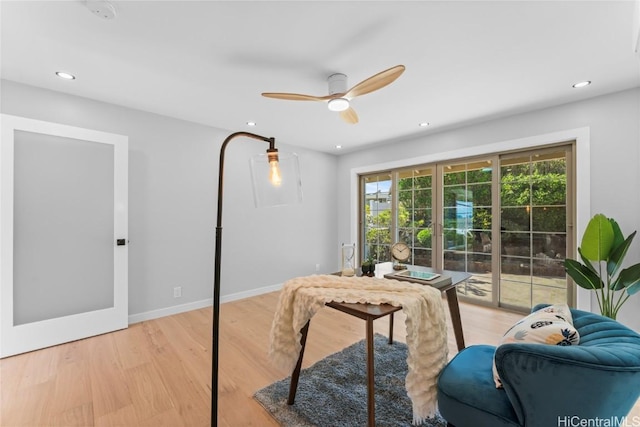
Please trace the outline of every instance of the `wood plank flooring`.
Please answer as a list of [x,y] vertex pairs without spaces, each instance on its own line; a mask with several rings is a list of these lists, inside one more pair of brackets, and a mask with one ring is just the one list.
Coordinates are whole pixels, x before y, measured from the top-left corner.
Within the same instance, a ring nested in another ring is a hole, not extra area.
[[[26,427],[49,426],[200,427],[209,426],[211,366],[211,308],[207,308],[135,324],[124,330],[0,360],[0,427]],[[252,397],[254,391],[291,374],[273,367],[267,360],[269,332],[279,293],[275,292],[221,305],[220,324],[219,425],[224,427],[255,426],[265,427],[278,425]],[[316,315],[311,323],[304,361],[305,367],[364,338],[365,322],[326,307]],[[509,326],[522,315],[461,303],[461,314],[467,345],[485,343],[494,344]],[[403,314],[397,312],[393,336],[403,342],[405,334]],[[388,317],[375,321],[376,331],[386,335],[388,331]],[[452,358],[456,353],[455,338],[448,319],[449,329],[449,353]],[[631,413],[640,418],[640,402]]]

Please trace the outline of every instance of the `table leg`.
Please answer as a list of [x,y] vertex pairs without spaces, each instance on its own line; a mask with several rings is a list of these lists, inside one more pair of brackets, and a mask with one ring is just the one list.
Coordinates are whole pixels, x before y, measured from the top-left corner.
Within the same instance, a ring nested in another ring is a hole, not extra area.
[[309,320],[301,330],[301,348],[298,360],[295,368],[292,374],[291,378],[289,394],[287,402],[288,405],[292,405],[294,404],[300,372],[303,358],[310,321]]
[[394,313],[392,313],[390,314],[389,325],[390,323],[389,329],[388,344],[393,344],[393,335],[394,317]]
[[367,393],[368,401],[367,399],[368,417],[368,427],[375,427],[375,400],[374,377],[374,346],[373,319],[368,318],[366,321],[367,349],[367,379],[368,377]]
[[455,287],[446,291],[446,295],[450,313],[455,336],[457,345],[459,351],[463,350],[465,346],[463,333],[458,300],[456,288]]

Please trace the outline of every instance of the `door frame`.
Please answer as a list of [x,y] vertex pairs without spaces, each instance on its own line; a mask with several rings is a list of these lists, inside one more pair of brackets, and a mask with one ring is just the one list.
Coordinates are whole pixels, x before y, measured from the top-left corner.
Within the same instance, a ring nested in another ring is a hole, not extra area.
[[[0,121],[0,277],[0,358],[76,340],[128,327],[128,245],[120,246],[116,245],[116,239],[128,238],[128,137],[104,132],[5,114],[0,114]],[[23,131],[112,145],[114,149],[114,281],[113,288],[114,302],[113,307],[18,325],[14,325],[13,295],[14,201],[14,139],[15,131]]]
[[[351,240],[359,238],[359,223],[358,218],[360,201],[358,194],[360,175],[372,173],[383,170],[391,170],[410,167],[417,165],[445,162],[454,159],[479,156],[514,150],[536,148],[569,141],[575,141],[574,163],[573,178],[575,185],[574,189],[575,193],[573,236],[574,247],[569,249],[568,256],[577,253],[576,242],[581,241],[582,234],[591,217],[590,190],[590,127],[581,127],[516,139],[481,144],[458,149],[408,157],[362,166],[354,167],[349,170],[350,175],[349,210],[350,219],[348,232]],[[592,311],[593,305],[591,298],[591,292],[576,286],[575,294],[576,308],[587,311]]]

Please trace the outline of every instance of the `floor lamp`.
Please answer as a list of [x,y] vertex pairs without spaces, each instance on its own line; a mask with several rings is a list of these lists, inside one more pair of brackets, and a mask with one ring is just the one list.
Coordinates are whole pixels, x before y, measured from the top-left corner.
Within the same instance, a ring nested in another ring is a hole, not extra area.
[[251,168],[254,191],[254,201],[257,207],[282,205],[301,202],[302,197],[301,184],[297,156],[293,154],[279,153],[275,146],[275,139],[247,132],[237,132],[228,136],[221,145],[218,178],[216,238],[215,247],[213,303],[212,358],[211,403],[211,427],[217,427],[218,403],[219,326],[220,290],[221,286],[220,279],[222,239],[223,178],[225,150],[230,141],[237,137],[246,137],[264,141],[270,145],[265,154],[251,157]]

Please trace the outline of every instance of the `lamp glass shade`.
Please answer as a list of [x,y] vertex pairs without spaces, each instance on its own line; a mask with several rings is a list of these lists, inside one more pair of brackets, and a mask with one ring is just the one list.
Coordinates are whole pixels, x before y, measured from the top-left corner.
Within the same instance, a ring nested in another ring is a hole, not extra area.
[[253,185],[255,207],[264,207],[285,205],[302,203],[302,188],[300,176],[298,157],[295,153],[278,153],[278,161],[276,166],[272,161],[270,164],[268,154],[263,154],[252,156],[251,161],[251,170]]

